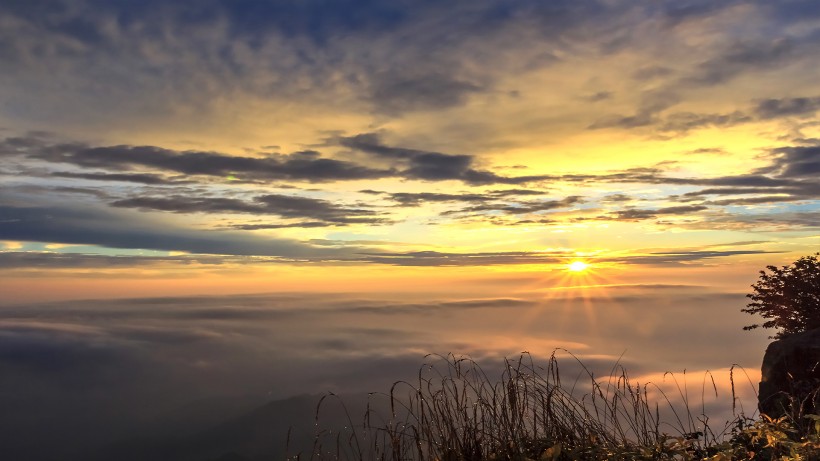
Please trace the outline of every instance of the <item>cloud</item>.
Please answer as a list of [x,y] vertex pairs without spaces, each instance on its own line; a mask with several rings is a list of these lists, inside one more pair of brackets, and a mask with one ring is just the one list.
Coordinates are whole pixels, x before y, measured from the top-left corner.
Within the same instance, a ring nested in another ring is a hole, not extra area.
[[601,202],[608,203],[626,202],[632,200],[632,197],[625,194],[620,193],[611,194],[606,196],[601,199]]
[[788,116],[807,116],[816,113],[820,106],[820,97],[799,97],[797,98],[782,98],[778,99],[772,98],[760,100],[754,110],[757,116],[764,119],[771,118],[776,118]]
[[[140,4],[86,0],[81,3],[60,0],[50,9],[35,1],[32,7],[4,6],[0,12],[7,19],[0,37],[0,56],[13,70],[3,88],[20,119],[36,123],[45,119],[56,124],[76,122],[81,126],[124,127],[137,120],[168,120],[178,113],[196,113],[200,124],[225,120],[223,108],[234,99],[233,109],[248,112],[246,101],[269,101],[277,106],[294,105],[302,108],[332,106],[342,111],[396,115],[422,110],[462,106],[471,95],[491,91],[503,73],[539,69],[560,60],[556,49],[568,47],[564,43],[611,35],[612,18],[624,16],[624,6],[595,0],[550,2],[549,6],[528,0],[512,4],[501,2],[456,2],[447,6],[434,2],[342,1],[329,5],[315,1],[300,2],[204,0],[195,14],[189,6],[148,0]],[[303,121],[314,116],[294,111],[290,114]],[[575,32],[577,26],[590,27],[596,34]],[[61,74],[59,85],[47,76]],[[109,117],[115,105],[118,117]]]
[[808,183],[784,177],[772,176],[768,175],[778,168],[778,164],[786,161],[777,161],[772,165],[751,173],[733,175],[709,177],[689,177],[669,176],[662,170],[658,168],[638,168],[603,174],[568,174],[552,177],[553,181],[615,183],[634,183],[680,185],[701,186],[715,186],[759,188],[787,188],[791,187],[798,188],[804,187]]
[[[696,129],[712,127],[731,127],[747,123],[765,121],[775,119],[793,117],[807,117],[817,112],[820,107],[820,97],[798,97],[796,98],[772,98],[754,101],[750,108],[724,113],[674,112],[662,116],[658,114],[668,106],[661,106],[654,110],[641,109],[637,114],[630,116],[612,115],[599,119],[587,128],[591,129],[609,128],[616,127],[630,129],[650,126],[662,133],[685,134]],[[698,149],[699,153],[714,153],[708,149],[704,150]]]
[[[286,155],[269,155],[262,157],[251,157],[233,156],[215,152],[193,151],[178,151],[152,146],[132,146],[128,145],[93,147],[82,144],[58,144],[43,146],[35,141],[21,149],[0,149],[0,154],[11,155],[24,155],[28,158],[56,163],[65,163],[88,168],[103,168],[116,171],[127,171],[139,167],[190,175],[197,175],[244,180],[291,180],[317,182],[348,180],[374,179],[395,176],[395,171],[374,169],[344,161],[321,157],[316,151],[304,151]],[[136,176],[119,175],[117,180],[138,179],[151,181],[151,176]]]
[[393,193],[384,192],[380,193],[386,195],[403,206],[419,206],[427,202],[456,202],[479,203],[502,199],[509,197],[543,195],[547,193],[543,191],[530,189],[508,189],[506,190],[493,190],[481,193],[457,193],[459,194],[430,192],[410,193],[403,192]]
[[709,147],[704,148],[698,148],[690,151],[687,153],[696,154],[722,155],[728,155],[725,149],[721,148]]
[[452,253],[433,251],[419,251],[415,252],[395,253],[377,253],[371,254],[363,253],[360,261],[401,266],[434,266],[438,267],[451,266],[473,266],[519,264],[535,264],[558,263],[562,262],[566,256],[562,254],[530,252],[492,252],[470,253]]
[[[101,199],[110,199],[111,197],[108,193],[100,188],[61,186],[48,187],[29,184],[19,185],[13,188],[14,193],[22,193],[34,195],[45,194],[71,194],[92,196]],[[13,190],[9,187],[9,191]]]
[[[671,199],[684,202],[696,200],[701,200],[707,196],[727,196],[750,195],[760,195],[759,197],[728,199],[729,200],[745,200],[750,199],[754,200],[771,199],[771,201],[792,201],[814,199],[820,196],[820,184],[811,182],[797,182],[787,187],[778,186],[764,187],[718,187],[702,189],[685,193],[679,196],[672,196]],[[765,203],[764,200],[758,203]],[[708,202],[718,204],[717,202]]]
[[234,224],[227,225],[228,228],[242,230],[280,229],[289,228],[315,228],[341,225],[336,223],[323,221],[298,221],[300,222],[288,223],[256,223]]
[[689,83],[705,85],[715,85],[724,83],[743,73],[751,71],[772,70],[783,65],[796,56],[796,43],[788,38],[778,38],[768,41],[738,41],[721,51],[718,55],[699,64],[695,72],[683,80]]
[[581,99],[591,102],[597,102],[611,99],[613,97],[613,93],[609,91],[599,91],[592,94],[586,96]]
[[586,128],[593,129],[611,128],[616,127],[630,129],[652,125],[656,123],[658,119],[658,114],[679,102],[679,98],[674,91],[666,90],[654,90],[643,92],[640,97],[637,110],[635,114],[626,116],[622,115],[612,115],[600,118]]
[[[288,262],[295,259],[303,263],[336,261],[405,266],[468,266],[518,264],[557,264],[565,261],[567,254],[520,251],[504,252],[450,252],[428,251],[396,252],[374,251],[351,242],[341,246],[314,245],[293,240],[262,237],[241,232],[219,231],[206,231],[176,227],[131,214],[124,214],[89,208],[24,207],[1,206],[0,215],[3,225],[0,229],[0,239],[11,240],[96,245],[114,248],[145,249],[168,251],[179,251],[204,255],[249,256],[264,257],[257,262]],[[48,268],[97,267],[107,263],[114,267],[150,264],[219,264],[233,261],[222,258],[183,257],[179,258],[113,257],[62,254],[58,255],[6,252],[0,259],[0,267]],[[707,209],[702,205],[694,205],[651,209],[625,210],[605,219],[637,220],[666,215],[675,215],[698,212]],[[562,201],[547,201],[529,204],[525,212],[536,212],[570,205],[577,202],[578,197],[569,197]],[[783,221],[783,225],[802,225],[814,218],[807,216]],[[709,216],[709,221],[726,226],[726,217],[719,213]],[[755,220],[750,217],[739,217],[731,222],[741,222],[745,219],[759,225],[768,218],[759,216]],[[517,207],[507,210],[501,206],[494,208],[509,214],[522,214],[524,210]]]
[[652,124],[654,120],[651,114],[643,113],[628,116],[620,115],[613,115],[600,118],[586,128],[593,130],[595,129],[612,128],[624,128],[629,129],[647,126]]
[[47,207],[20,207],[0,205],[0,239],[6,240],[98,245],[115,248],[147,249],[208,254],[274,256],[285,258],[336,257],[350,256],[344,251],[331,248],[318,248],[293,240],[260,237],[245,233],[224,231],[206,231],[176,227],[165,223],[156,222],[141,216],[113,212],[91,208]]
[[794,202],[801,199],[788,195],[771,195],[769,196],[748,197],[742,198],[735,198],[716,200],[705,202],[711,205],[727,206],[728,205],[749,205],[773,203],[786,202]]
[[[50,374],[79,373],[92,367],[102,367],[112,362],[122,351],[111,350],[112,342],[98,328],[83,328],[72,325],[53,325],[37,322],[17,322],[1,321],[0,325],[3,347],[0,353],[0,363],[13,367],[20,366],[27,368],[31,372],[46,372]],[[78,340],[78,337],[85,337],[86,341]]]
[[797,98],[782,98],[778,99],[772,98],[754,101],[753,106],[744,111],[738,110],[727,113],[710,113],[676,112],[655,121],[659,131],[683,134],[695,129],[709,127],[729,127],[752,122],[791,117],[805,117],[810,116],[820,109],[820,97],[799,97]]
[[638,69],[631,74],[631,77],[636,80],[643,81],[652,80],[674,74],[674,71],[668,67],[656,65],[648,65],[650,66],[645,66]]
[[658,223],[686,229],[696,229],[742,231],[771,232],[794,231],[808,231],[820,228],[820,212],[812,211],[776,211],[778,212],[736,213],[715,213],[706,220],[699,222],[671,223]]
[[[450,252],[428,251],[396,252],[373,251],[350,242],[340,247],[311,244],[294,240],[270,238],[229,231],[207,231],[175,227],[133,215],[88,208],[26,207],[2,206],[0,210],[3,225],[0,229],[0,239],[19,241],[35,241],[59,243],[97,245],[115,248],[144,249],[187,252],[203,255],[249,256],[264,257],[257,262],[286,262],[296,259],[304,263],[333,261],[408,266],[468,266],[518,264],[560,264],[568,257],[565,253],[519,252]],[[139,265],[152,264],[219,264],[233,261],[220,257],[113,257],[73,254],[44,254],[17,252],[5,252],[0,259],[0,266],[8,268],[66,268]],[[708,209],[703,205],[686,205],[666,208],[624,210],[606,219],[637,220],[699,212]],[[527,207],[488,207],[493,210],[515,215],[569,206],[578,201],[578,197],[569,197],[565,200],[528,203]],[[738,217],[732,222],[765,223],[777,218],[755,217]],[[784,219],[782,224],[803,225],[812,219],[806,215],[802,218]],[[708,221],[726,226],[726,217],[718,213],[710,216]],[[331,214],[327,219],[344,219]],[[318,215],[328,211],[319,207]]]
[[[577,256],[572,252],[491,252],[461,253],[430,251],[416,251],[414,252],[388,252],[373,254],[362,252],[361,261],[402,266],[433,266],[437,267],[524,264],[563,264]],[[739,255],[773,253],[768,251],[755,250],[708,251],[698,250],[683,250],[675,252],[655,252],[639,254],[635,256],[617,257],[611,257],[604,255],[599,256],[594,259],[604,262],[618,262],[630,264],[667,265],[675,266],[681,263],[691,263],[713,258],[728,257]]]
[[[753,174],[696,181],[690,184],[717,186],[688,192],[670,199],[685,202],[702,199],[708,196],[715,196],[715,198],[702,204],[720,206],[791,202],[820,199],[820,183],[815,179],[820,171],[820,151],[814,143],[806,146],[794,146],[775,148],[770,151],[771,164],[760,168]],[[748,195],[751,197],[735,197],[739,195]],[[721,195],[730,197],[721,199]]]
[[192,198],[176,196],[168,198],[152,197],[140,197],[120,200],[110,203],[111,206],[123,208],[137,208],[141,210],[156,210],[183,213],[264,213],[265,211],[263,207],[237,199],[208,197]]
[[468,182],[474,180],[467,175],[478,173],[469,168],[473,161],[472,156],[462,155],[455,155],[443,154],[435,152],[425,152],[413,156],[409,161],[410,167],[402,173],[406,176],[414,179],[429,180],[467,179]]
[[679,206],[667,207],[656,209],[629,209],[616,212],[616,220],[639,220],[653,218],[659,215],[682,215],[707,210],[708,207],[700,205],[694,205],[692,206]]
[[820,17],[820,9],[816,3],[810,0],[798,0],[785,4],[774,3],[767,5],[766,12],[772,15],[781,21],[790,22],[792,21],[797,22],[809,20]]
[[433,73],[417,75],[407,71],[376,74],[373,79],[371,94],[372,101],[376,111],[393,115],[397,115],[406,112],[424,110],[438,110],[463,104],[471,94],[482,91],[482,87],[473,83],[459,80],[447,74]]
[[785,147],[774,149],[775,158],[772,166],[777,169],[780,177],[791,178],[806,178],[817,184],[816,179],[820,173],[820,146],[815,145],[813,146],[801,146]]
[[[624,183],[706,187],[701,191],[691,191],[667,198],[681,202],[702,201],[696,204],[643,209],[628,209],[609,215],[570,218],[577,221],[595,219],[644,220],[664,215],[689,214],[714,208],[703,220],[721,219],[718,207],[813,200],[820,194],[820,185],[814,180],[816,149],[812,144],[771,149],[771,165],[744,174],[712,177],[682,177],[672,175],[662,168],[637,168],[601,174],[538,175],[509,177],[475,167],[477,160],[471,155],[442,153],[394,146],[384,143],[376,133],[366,133],[351,137],[334,138],[334,142],[355,152],[359,160],[332,160],[347,165],[366,165],[370,171],[389,171],[392,177],[429,180],[460,180],[470,186],[534,182],[603,184]],[[227,195],[206,181],[201,188],[175,189],[162,180],[180,181],[176,178],[150,173],[90,173],[56,172],[74,179],[109,179],[150,182],[161,181],[153,188],[133,189],[110,196],[92,188],[50,189],[24,184],[14,185],[12,189],[20,196],[12,204],[22,206],[43,201],[32,197],[42,193],[63,192],[80,193],[97,197],[115,207],[181,213],[221,213],[279,217],[282,221],[242,221],[219,224],[224,228],[247,231],[266,229],[311,228],[357,224],[377,225],[396,223],[389,212],[368,206],[286,194],[251,195],[249,199]],[[317,151],[304,151],[289,156],[231,157],[223,154],[147,148],[125,149],[120,157],[109,148],[94,148],[79,144],[51,144],[47,138],[7,138],[5,155],[61,161],[67,159],[77,164],[126,170],[136,163],[197,173],[228,173],[236,160],[250,169],[272,158],[285,157],[311,163],[324,159]],[[538,214],[591,202],[611,203],[615,198],[625,202],[629,198],[623,194],[598,198],[572,196],[556,199],[526,199],[546,194],[542,188],[512,188],[479,191],[468,189],[462,192],[394,192],[365,189],[361,192],[379,196],[405,207],[417,207],[427,203],[455,204],[438,214],[438,218],[479,219],[489,224],[517,225],[556,223],[555,219],[531,216],[512,222],[502,217]],[[196,158],[204,159],[202,166],[194,166]],[[266,251],[242,254],[274,255]],[[351,151],[339,154],[352,156]]]
[[569,196],[559,200],[521,201],[509,204],[491,203],[484,204],[467,207],[461,209],[445,211],[441,215],[456,215],[466,213],[475,213],[499,211],[509,215],[518,215],[543,212],[558,209],[569,208],[575,205],[585,203],[584,198],[579,196]]
[[384,144],[377,133],[364,133],[349,137],[342,137],[337,140],[341,146],[360,151],[380,159],[397,163],[405,168],[399,173],[409,179],[415,179],[428,181],[459,180],[471,185],[506,184],[521,184],[544,180],[552,177],[541,175],[510,177],[500,176],[492,171],[474,169],[475,157],[471,155],[459,154],[449,154],[398,147],[394,147]]
[[482,202],[488,199],[488,196],[480,193],[472,194],[454,194],[427,192],[419,193],[388,193],[389,197],[403,206],[409,206],[413,207],[420,206],[424,203],[431,202]]
[[36,268],[62,269],[67,268],[94,267],[110,267],[115,268],[121,266],[132,267],[147,261],[154,262],[162,258],[128,257],[123,258],[110,256],[67,254],[39,252],[21,252],[5,251],[0,253],[0,268],[5,269]]
[[90,173],[54,172],[50,175],[57,177],[91,180],[96,181],[129,182],[151,185],[185,184],[193,182],[176,179],[169,179],[160,175],[152,174],[129,173],[131,174]]
[[272,214],[287,218],[307,218],[330,224],[346,225],[351,224],[381,224],[391,222],[373,210],[364,208],[351,208],[336,205],[326,200],[278,194],[270,194],[254,197],[252,202],[229,198],[213,197],[137,197],[110,202],[111,206],[123,208],[137,208],[143,210],[155,210],[179,213],[246,213],[258,215]]
[[602,258],[606,261],[619,262],[629,264],[652,265],[675,265],[684,264],[716,258],[721,258],[742,255],[767,254],[779,253],[775,251],[755,250],[727,250],[723,251],[711,250],[686,250],[684,251],[655,252],[639,255],[610,258]]
[[0,147],[0,155],[17,156],[54,163],[64,163],[86,168],[100,168],[126,173],[87,173],[57,172],[57,176],[99,180],[111,180],[160,184],[166,181],[160,175],[128,172],[136,168],[145,168],[193,176],[215,177],[232,181],[258,181],[287,180],[317,182],[347,181],[399,177],[409,179],[429,181],[459,180],[471,185],[506,184],[522,184],[552,178],[546,175],[508,177],[499,175],[491,171],[474,168],[475,157],[471,155],[442,153],[388,146],[382,143],[379,136],[373,132],[338,139],[341,146],[363,152],[391,165],[384,168],[375,168],[344,160],[323,157],[318,151],[302,151],[289,154],[267,154],[257,157],[234,156],[216,152],[172,150],[154,146],[131,146],[127,145],[94,147],[79,143],[67,144],[46,144],[34,138],[20,147],[8,147],[19,143],[15,138],[7,138]]
[[664,22],[667,27],[675,27],[688,21],[695,21],[704,19],[714,15],[722,10],[730,8],[740,2],[738,0],[719,2],[713,2],[700,0],[690,1],[676,2],[672,4],[667,4],[661,5],[663,13]]
[[[684,369],[711,369],[740,363],[751,368],[757,365],[766,339],[740,330],[743,294],[712,291],[699,287],[622,286],[611,298],[589,289],[546,294],[538,290],[505,297],[448,294],[439,296],[365,295],[344,293],[174,297],[77,301],[2,307],[0,315],[0,403],[4,407],[0,423],[9,442],[3,449],[24,459],[55,459],[121,438],[157,433],[187,430],[224,422],[203,417],[225,402],[238,414],[275,399],[306,393],[388,392],[394,381],[417,378],[427,353],[467,355],[478,361],[493,381],[502,374],[504,356],[517,357],[523,349],[532,352],[536,364],[545,361],[557,347],[568,347],[595,376],[607,376],[622,351],[628,351],[622,363],[633,377]],[[561,373],[574,377],[578,371],[570,358],[561,354]],[[168,426],[167,415],[178,415],[178,426]],[[279,416],[289,421],[302,416],[285,412]],[[44,439],[63,442],[58,446],[41,443]],[[682,254],[655,256],[681,259]]]
[[263,261],[250,258],[207,255],[159,256],[148,256],[134,255],[116,256],[97,254],[90,254],[71,252],[64,253],[33,251],[1,251],[0,256],[0,269],[71,269],[86,268],[109,269],[128,268],[153,265],[174,264],[190,265],[194,264],[215,265],[230,263],[250,264]]
[[753,121],[752,117],[740,111],[736,111],[726,114],[707,114],[687,112],[679,112],[668,115],[659,125],[658,129],[663,132],[685,133],[698,128],[711,127],[721,127],[732,126]]

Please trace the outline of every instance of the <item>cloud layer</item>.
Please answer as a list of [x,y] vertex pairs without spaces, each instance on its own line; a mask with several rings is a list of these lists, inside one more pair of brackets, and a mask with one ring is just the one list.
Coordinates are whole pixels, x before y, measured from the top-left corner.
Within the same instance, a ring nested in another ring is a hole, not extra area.
[[[467,354],[482,363],[489,375],[500,373],[501,357],[529,350],[537,360],[546,360],[556,347],[567,347],[597,374],[606,375],[623,351],[628,350],[620,362],[636,377],[695,367],[721,368],[738,362],[753,369],[762,340],[739,329],[739,310],[723,307],[743,304],[743,295],[683,286],[623,287],[607,293],[568,293],[560,298],[544,299],[541,293],[523,293],[504,298],[438,297],[414,293],[392,298],[338,294],[302,294],[217,297],[179,297],[96,300],[4,307],[0,319],[0,369],[7,378],[0,385],[0,401],[5,409],[0,421],[7,438],[6,452],[45,460],[53,448],[68,457],[122,437],[132,438],[150,428],[159,433],[180,408],[217,408],[226,397],[233,397],[237,405],[254,405],[297,393],[344,392],[386,392],[395,380],[413,378],[427,353]],[[725,337],[729,325],[737,332],[727,346],[716,349],[709,338]],[[189,431],[202,425],[208,418],[191,413],[183,420]],[[35,443],[42,431],[60,445]],[[565,356],[563,371],[571,370],[574,362]],[[306,415],[286,415],[281,418],[299,420]],[[594,310],[582,308],[594,299]],[[515,320],[524,317],[530,319],[525,325]],[[703,314],[713,321],[703,324]]]

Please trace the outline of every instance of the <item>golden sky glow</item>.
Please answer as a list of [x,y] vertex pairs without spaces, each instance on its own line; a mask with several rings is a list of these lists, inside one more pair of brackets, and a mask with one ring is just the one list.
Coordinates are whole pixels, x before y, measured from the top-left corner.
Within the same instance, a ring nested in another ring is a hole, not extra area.
[[[202,25],[168,19],[178,33],[173,40],[109,22],[109,12],[85,12],[100,24],[98,41],[64,32],[14,33],[19,63],[4,88],[10,110],[0,111],[0,125],[6,127],[4,217],[15,224],[0,232],[5,256],[15,268],[37,255],[40,270],[81,259],[83,267],[104,266],[115,255],[117,264],[172,265],[206,254],[213,265],[254,259],[254,264],[349,265],[508,267],[524,265],[559,268],[570,253],[595,254],[610,264],[680,264],[682,268],[771,253],[783,261],[810,248],[816,225],[816,80],[805,76],[813,60],[809,22],[778,13],[779,7],[737,3],[698,12],[636,4],[540,13],[572,16],[547,28],[522,20],[482,25],[483,18],[468,12],[457,41],[439,41],[446,27],[420,18],[401,23],[395,34],[361,30],[341,21],[302,31],[302,41],[278,35],[275,28],[248,29],[257,45],[232,36],[228,25],[243,15],[229,8],[216,10]],[[55,50],[41,68],[23,64],[38,46]],[[422,32],[416,41],[399,40],[403,28]],[[611,28],[603,17],[620,17],[632,26]],[[139,71],[146,65],[165,70],[163,78]],[[86,64],[62,52],[79,46]],[[213,58],[213,50],[228,46],[230,59]],[[120,78],[103,78],[113,68],[124,70]],[[430,46],[437,50],[436,59],[423,59]],[[332,30],[335,41],[319,40]],[[59,86],[49,76],[60,71]],[[118,48],[114,56],[102,42]],[[140,105],[128,97],[139,92]]]
[[[205,0],[196,12],[181,2],[64,1],[59,9],[18,2],[0,7],[0,338],[43,329],[85,333],[75,344],[130,344],[165,328],[162,315],[133,307],[167,303],[169,315],[201,335],[178,344],[241,336],[235,352],[312,360],[333,353],[357,363],[371,350],[389,360],[392,337],[403,361],[434,350],[497,357],[526,350],[545,353],[566,343],[594,361],[629,351],[643,376],[663,375],[667,355],[690,369],[722,369],[736,362],[754,367],[766,334],[740,332],[745,294],[763,266],[787,264],[820,247],[820,66],[820,9],[812,2],[582,0],[578,1],[333,2]],[[120,299],[111,317],[95,304],[85,310],[75,300]],[[267,301],[237,301],[234,313],[232,295],[265,292]],[[198,360],[224,349],[179,348]],[[699,352],[687,366],[679,350],[695,342]],[[221,305],[203,314],[199,294]],[[36,316],[17,307],[42,302]],[[337,375],[321,382],[343,387]],[[270,301],[273,312],[253,310]]]

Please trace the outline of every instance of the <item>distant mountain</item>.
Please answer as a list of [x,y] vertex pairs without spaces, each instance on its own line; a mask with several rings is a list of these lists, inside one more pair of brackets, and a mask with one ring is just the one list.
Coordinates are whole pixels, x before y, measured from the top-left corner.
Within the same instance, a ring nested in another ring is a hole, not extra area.
[[[323,397],[318,395],[301,395],[282,400],[273,401],[242,415],[193,434],[176,433],[162,436],[133,438],[110,446],[86,460],[99,461],[115,459],[119,461],[258,461],[276,459],[284,459],[287,454],[308,453],[312,450],[316,428],[317,405]],[[319,428],[324,429],[336,429],[355,424],[361,424],[367,405],[367,395],[340,397],[331,396],[325,398],[320,409]]]
[[256,395],[245,395],[243,396],[232,396],[207,398],[190,401],[153,416],[150,420],[142,422],[139,433],[144,437],[166,437],[170,434],[177,436],[193,435],[246,414],[264,404],[265,400]]

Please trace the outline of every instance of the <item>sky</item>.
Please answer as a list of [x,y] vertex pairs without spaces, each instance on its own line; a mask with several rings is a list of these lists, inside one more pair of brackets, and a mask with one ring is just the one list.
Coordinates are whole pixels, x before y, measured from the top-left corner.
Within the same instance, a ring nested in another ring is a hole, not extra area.
[[[558,0],[554,1],[204,0],[195,4],[181,1],[11,0],[0,3],[0,370],[9,377],[0,396],[25,397],[5,423],[33,436],[46,394],[58,399],[82,387],[84,408],[103,408],[104,394],[120,402],[180,403],[197,387],[202,397],[253,393],[272,397],[382,385],[421,363],[426,353],[453,353],[491,360],[525,351],[544,357],[562,346],[591,364],[623,361],[636,376],[662,378],[664,371],[749,369],[753,382],[770,332],[740,330],[755,320],[739,312],[760,269],[816,252],[820,243],[820,77],[820,3],[808,0],[752,1]],[[588,264],[584,271],[567,270],[574,260]],[[112,416],[93,410],[97,422]]]

